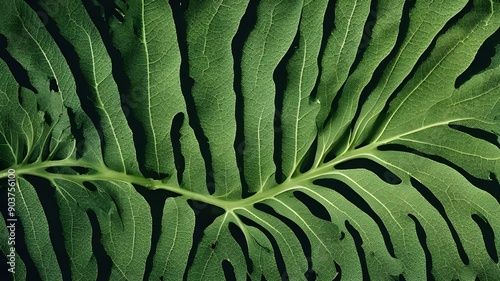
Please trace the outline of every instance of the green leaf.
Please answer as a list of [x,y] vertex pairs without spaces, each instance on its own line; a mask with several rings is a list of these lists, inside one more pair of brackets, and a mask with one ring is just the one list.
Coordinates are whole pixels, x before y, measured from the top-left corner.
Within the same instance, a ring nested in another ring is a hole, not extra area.
[[17,215],[23,226],[24,234],[26,238],[26,246],[30,254],[30,256],[37,268],[38,272],[43,280],[58,280],[62,278],[54,250],[53,250],[49,234],[49,227],[42,206],[38,200],[38,197],[32,185],[24,179],[19,179],[16,197]]
[[166,200],[164,209],[162,223],[165,227],[161,234],[157,249],[157,253],[154,258],[154,262],[151,277],[154,281],[163,277],[164,279],[181,280],[184,273],[184,265],[187,263],[189,251],[192,246],[192,241],[190,235],[194,229],[195,219],[193,211],[186,202],[181,199],[170,198]]
[[233,150],[236,130],[236,123],[234,118],[227,118],[235,116],[235,93],[232,85],[234,77],[232,70],[233,64],[231,53],[231,41],[237,30],[238,24],[246,8],[240,1],[220,1],[194,1],[190,3],[185,14],[186,28],[186,40],[188,41],[189,75],[194,81],[191,92],[202,132],[207,139],[212,161],[211,166],[215,172],[211,176],[214,182],[209,184],[216,186],[214,196],[225,198],[238,198],[241,193],[241,184],[235,180],[239,178],[235,154]]
[[448,1],[330,1],[326,0],[260,1],[56,1],[4,0],[0,5],[4,15],[0,24],[0,198],[5,226],[0,232],[2,259],[8,280],[456,280],[499,280],[500,191],[500,2],[492,0]]
[[265,190],[275,184],[274,177],[276,170],[273,158],[274,130],[275,86],[273,80],[273,72],[291,44],[295,34],[302,7],[300,1],[293,1],[292,6],[283,2],[271,1],[263,1],[257,8],[257,17],[271,19],[266,21],[257,21],[255,27],[250,33],[243,49],[241,67],[244,119],[244,165],[245,179],[249,187],[249,191],[254,192]]

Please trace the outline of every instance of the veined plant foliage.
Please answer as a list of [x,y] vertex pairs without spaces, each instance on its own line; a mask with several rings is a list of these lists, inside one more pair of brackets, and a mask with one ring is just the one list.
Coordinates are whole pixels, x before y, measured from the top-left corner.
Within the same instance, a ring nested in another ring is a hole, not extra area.
[[[11,228],[0,227],[2,275],[14,280],[494,280],[500,280],[500,182],[500,0],[335,0],[255,0],[247,1],[225,0],[170,1],[148,0],[1,0],[0,5],[0,203],[3,220],[17,218],[15,233],[15,275],[9,272]],[[9,190],[8,178],[15,176],[14,196]],[[15,197],[15,210],[8,210],[8,197]]]

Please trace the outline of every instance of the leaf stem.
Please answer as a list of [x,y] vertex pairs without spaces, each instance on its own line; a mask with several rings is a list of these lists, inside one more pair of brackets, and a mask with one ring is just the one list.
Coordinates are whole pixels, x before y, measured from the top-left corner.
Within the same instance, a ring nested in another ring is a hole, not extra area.
[[[62,160],[39,161],[28,164],[24,163],[14,166],[9,169],[15,169],[18,175],[32,175],[45,178],[53,182],[57,179],[64,179],[73,181],[81,184],[86,181],[118,181],[125,182],[142,186],[152,190],[157,189],[164,189],[181,195],[187,198],[220,207],[229,212],[239,208],[243,208],[276,196],[282,193],[292,190],[302,188],[303,184],[308,184],[316,178],[332,171],[335,165],[361,155],[369,155],[371,150],[377,146],[374,143],[357,149],[349,150],[344,154],[327,163],[318,165],[316,168],[288,179],[274,188],[259,192],[247,198],[236,200],[225,200],[209,195],[200,194],[183,188],[177,185],[168,184],[160,180],[156,180],[138,175],[125,174],[108,168],[102,163],[90,163],[83,160],[66,159]],[[57,174],[49,172],[45,169],[52,167],[79,167],[91,169],[96,173],[84,174]],[[9,170],[7,169],[0,171],[0,178],[6,178]]]

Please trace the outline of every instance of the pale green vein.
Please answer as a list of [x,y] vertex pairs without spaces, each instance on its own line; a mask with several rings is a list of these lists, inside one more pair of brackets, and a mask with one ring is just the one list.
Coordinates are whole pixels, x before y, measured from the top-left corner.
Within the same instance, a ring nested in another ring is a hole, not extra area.
[[322,240],[310,226],[301,215],[282,201],[276,198],[272,198],[272,200],[279,202],[282,205],[297,217],[300,219],[307,228],[314,236],[316,239],[323,247],[329,254],[332,259],[334,259],[334,257],[333,255],[328,248],[328,246],[324,244],[323,240]]
[[176,244],[177,234],[178,234],[179,218],[179,210],[176,200],[173,200],[173,205],[174,203],[176,207],[174,208],[175,212],[175,220],[176,222],[174,235],[172,239],[172,245],[171,245],[165,260],[165,263],[164,268],[167,268],[167,265],[170,261],[170,256]]
[[[24,189],[19,186],[19,181],[16,181],[17,185],[18,186],[17,191],[20,196],[23,205],[25,206],[26,216],[30,225],[31,232],[33,236],[33,241],[37,241],[35,243],[31,243],[36,249],[38,253],[38,258],[41,258],[43,261],[43,257],[42,250],[40,249],[40,245],[38,242],[37,234],[37,230],[35,226],[29,209],[30,205],[26,203],[25,197],[23,194],[23,190]],[[44,274],[42,275],[45,277],[49,276],[48,272],[49,268],[45,268],[41,267],[43,268],[39,268],[39,270],[42,270]]]
[[[463,100],[452,103],[451,106],[455,106],[459,104],[473,100],[481,97],[484,96],[497,89],[500,88],[500,84],[497,85],[475,96],[469,98],[463,99]],[[500,100],[500,96],[496,101],[498,102]]]
[[[348,18],[346,28],[346,32],[344,33],[344,37],[342,43],[340,47],[339,54],[337,57],[337,61],[334,65],[338,66],[340,61],[341,55],[344,49],[347,39],[351,25],[352,18],[354,17],[354,13],[358,4],[358,0],[355,0],[353,4],[353,8],[352,8],[350,16]],[[339,71],[335,71],[336,79],[338,81],[339,81],[338,76]]]
[[[219,226],[217,233],[215,237],[216,241],[220,235],[221,230],[226,220],[229,213],[227,212],[226,212]],[[200,273],[200,277],[203,277],[208,265],[210,260],[213,254],[214,255],[215,255],[215,251],[211,251],[210,254],[210,256],[208,257],[204,266],[201,275]]]
[[359,184],[352,178],[341,172],[331,172],[333,173],[328,173],[333,175],[335,174],[340,175],[347,179],[353,184],[355,185],[362,190],[368,195],[374,199],[383,209],[385,209],[392,219],[398,226],[402,231],[403,229],[403,228],[396,219],[393,215],[391,211],[387,208],[385,204],[379,200],[379,199],[366,189],[362,186]]
[[289,178],[292,175],[297,166],[298,143],[298,134],[299,120],[302,98],[302,85],[303,79],[306,60],[307,50],[307,46],[306,39],[304,39],[304,49],[302,62],[299,79],[298,90],[297,108],[295,121],[294,142],[294,157],[293,168],[290,172]]
[[[421,23],[411,35],[401,48],[401,51],[399,52],[398,53],[394,63],[393,63],[388,75],[388,76],[385,80],[381,90],[378,92],[382,93],[378,95],[375,104],[379,103],[380,98],[387,87],[388,84],[391,79],[404,51],[412,41],[417,32],[421,27],[423,23]],[[364,119],[368,116],[368,113],[364,114],[357,123],[356,125],[353,133],[354,133],[352,140],[354,142],[359,134],[358,132],[364,132],[369,121],[373,119],[375,117],[373,116],[369,117],[368,121],[367,121],[363,123]],[[363,127],[360,129],[358,124],[363,124]],[[349,143],[349,147],[351,144],[353,143]]]
[[[58,79],[54,69],[46,53],[42,47],[38,42],[33,36],[27,28],[24,23],[23,19],[22,19],[19,14],[18,17],[23,27],[23,28],[37,46],[40,50],[50,69],[56,81],[57,84],[59,80]],[[59,93],[62,94],[62,89],[59,89]]]
[[489,161],[500,160],[500,157],[493,157],[495,158],[485,157],[480,155],[469,153],[451,148],[446,146],[440,145],[433,143],[411,139],[405,138],[399,138],[400,140],[417,143],[427,145],[436,147],[451,151],[458,153],[462,155],[466,155],[474,157],[476,157]]
[[[376,155],[370,154],[369,157],[379,162],[396,169],[414,178],[418,181],[422,183],[423,182],[422,178],[417,175],[413,172],[409,170],[405,169],[402,168],[382,159]],[[435,227],[431,225],[433,224],[427,220],[426,216],[422,215],[414,206],[414,204],[412,204],[408,203],[407,205],[424,220],[430,225],[434,228]],[[486,214],[487,214],[492,217],[495,217],[496,215],[490,212],[482,206],[478,205],[476,201],[473,201],[474,206],[475,206],[479,209]],[[437,180],[441,180],[441,178],[437,178],[431,174],[420,171],[424,174]],[[448,196],[449,201],[453,201],[453,199]]]
[[99,107],[105,115],[115,142],[117,146],[120,159],[123,171],[128,172],[126,167],[122,149],[114,126],[110,116],[101,98],[101,94],[99,89],[99,85],[97,81],[96,70],[95,52],[94,52],[92,39],[91,39],[90,35],[85,28],[72,19],[75,24],[80,27],[85,34],[89,45],[89,49],[90,55],[92,62],[93,88],[95,89],[95,95],[99,103]]
[[281,237],[292,255],[294,258],[295,259],[299,258],[295,255],[295,253],[292,249],[291,245],[289,243],[287,238],[281,232],[259,216],[250,211],[249,209],[245,208],[235,208],[235,210],[239,209],[244,210],[248,213],[250,214],[256,219],[260,221],[266,225]]
[[157,170],[155,171],[160,171],[160,166],[159,155],[158,151],[157,144],[155,129],[153,124],[151,106],[151,81],[150,61],[148,45],[146,32],[145,9],[145,4],[144,0],[142,0],[141,8],[142,26],[142,40],[144,48],[146,61],[146,75],[147,87],[148,107],[147,105],[148,113],[149,125],[151,126],[154,148],[154,153],[156,161],[156,166]]
[[379,139],[386,129],[391,122],[392,119],[396,114],[402,106],[415,91],[419,89],[422,84],[428,79],[441,64],[442,62],[446,60],[451,53],[460,45],[464,43],[464,41],[470,37],[479,25],[478,23],[464,39],[460,40],[452,47],[448,51],[445,55],[441,57],[439,61],[428,71],[426,73],[425,77],[419,81],[417,85],[413,88],[411,92],[406,95],[405,97],[386,120],[384,126],[375,140],[375,143]]
[[123,171],[127,172],[127,171],[123,155],[121,146],[119,142],[118,138],[110,116],[105,108],[105,106],[102,101],[99,94],[97,94],[97,99],[99,103],[99,107],[104,113],[110,125],[111,131],[113,135],[115,141],[118,148],[118,150],[120,157],[121,162],[123,170]]
[[261,152],[261,145],[262,145],[261,141],[260,132],[260,128],[262,120],[262,116],[265,108],[263,107],[261,111],[261,113],[258,120],[257,133],[257,139],[258,143],[257,147],[258,151],[258,160],[259,176],[260,188],[258,192],[261,192],[264,186],[264,185],[262,177]]
[[[9,147],[9,151],[10,150],[13,157],[13,159],[17,159],[17,153],[15,152],[13,147],[7,138],[6,134],[4,132],[6,131],[0,123],[0,136],[1,134],[4,140],[5,140],[5,144],[2,145]],[[12,138],[12,143],[14,143],[14,141]]]

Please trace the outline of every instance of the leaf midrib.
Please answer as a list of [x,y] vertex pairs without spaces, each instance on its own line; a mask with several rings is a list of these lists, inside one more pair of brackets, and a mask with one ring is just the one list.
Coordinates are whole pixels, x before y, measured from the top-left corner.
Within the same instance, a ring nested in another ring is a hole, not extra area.
[[[81,184],[86,181],[118,181],[140,185],[152,190],[157,189],[164,189],[184,196],[190,199],[217,206],[229,212],[275,197],[285,192],[295,189],[299,189],[304,183],[308,183],[317,178],[331,172],[335,165],[363,155],[372,155],[372,153],[378,146],[389,143],[408,135],[434,127],[448,124],[454,122],[474,119],[472,118],[456,118],[427,125],[411,131],[382,140],[370,144],[356,149],[351,149],[329,162],[322,164],[315,168],[297,176],[286,180],[282,183],[266,191],[257,193],[247,198],[236,200],[226,200],[211,196],[203,195],[183,188],[177,185],[166,184],[160,180],[154,180],[150,178],[118,172],[107,167],[102,164],[98,165],[81,160],[66,159],[62,160],[41,161],[37,161],[31,164],[20,164],[10,168],[15,169],[17,174],[22,175],[31,175],[45,178],[52,182],[56,179],[64,179],[73,181]],[[76,166],[95,170],[96,174],[60,174],[50,173],[46,171],[47,168],[58,167],[65,167]],[[7,169],[0,172],[0,178],[5,178],[8,174]]]

